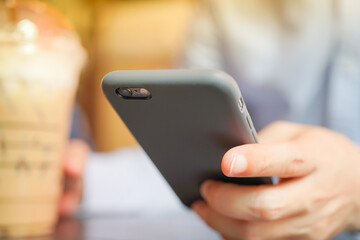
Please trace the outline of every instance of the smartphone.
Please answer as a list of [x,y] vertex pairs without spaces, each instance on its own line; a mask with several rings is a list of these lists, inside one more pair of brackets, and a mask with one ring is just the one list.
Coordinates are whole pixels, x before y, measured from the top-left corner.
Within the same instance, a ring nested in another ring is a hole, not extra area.
[[236,83],[230,76],[223,72],[215,70],[136,70],[134,71],[117,71],[107,74],[102,81],[103,92],[112,106],[180,199],[186,206],[190,206],[195,200],[201,199],[199,189],[202,182],[208,179],[213,179],[226,182],[247,185],[272,184],[272,178],[229,178],[221,173],[221,163],[223,155],[231,148],[240,144],[257,143],[257,135],[243,98]]

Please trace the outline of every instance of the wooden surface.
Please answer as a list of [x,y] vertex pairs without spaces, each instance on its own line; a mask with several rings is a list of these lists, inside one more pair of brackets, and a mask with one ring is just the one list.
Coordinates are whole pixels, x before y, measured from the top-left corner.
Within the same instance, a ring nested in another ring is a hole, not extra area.
[[185,239],[208,240],[221,240],[220,235],[210,228],[198,217],[192,211],[185,209],[182,211],[177,210],[173,211],[165,212],[159,209],[159,213],[153,210],[154,214],[147,214],[143,215],[140,213],[112,213],[111,215],[104,213],[99,214],[95,217],[86,215],[82,218],[72,219],[62,219],[59,223],[54,234],[51,236],[40,238],[31,238],[31,240],[104,240],[117,240],[121,239],[136,240],[151,239],[168,240],[181,240]]
[[90,93],[82,100],[90,119],[90,123],[96,146],[99,151],[110,151],[123,146],[135,146],[136,142],[123,123],[117,116],[104,97],[100,87],[102,76],[111,71],[129,69],[163,69],[176,67],[179,58],[186,40],[187,34],[194,8],[193,2],[189,1],[113,1],[109,2],[100,2],[95,6],[93,33],[93,44],[90,50],[91,64],[90,70],[91,74],[91,83],[87,83]]
[[196,0],[120,0],[116,1],[104,0],[45,0],[55,6],[67,16],[75,26],[89,55],[89,60],[81,81],[79,92],[79,101],[89,119],[91,135],[93,136],[97,151],[111,151],[123,146],[136,145],[135,141],[122,122],[117,116],[105,99],[100,88],[100,83],[103,76],[110,71],[130,69],[162,69],[175,68],[180,57],[186,40],[188,31],[194,12]]

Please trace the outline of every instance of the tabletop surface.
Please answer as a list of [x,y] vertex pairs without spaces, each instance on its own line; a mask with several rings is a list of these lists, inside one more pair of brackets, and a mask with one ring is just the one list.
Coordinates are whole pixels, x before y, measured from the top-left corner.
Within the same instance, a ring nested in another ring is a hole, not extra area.
[[61,219],[54,235],[40,238],[31,238],[31,240],[115,240],[156,239],[176,239],[217,240],[222,239],[219,235],[209,228],[193,213],[189,211],[187,212],[156,215],[157,214],[143,216],[137,215],[110,215],[86,217],[82,217],[71,219]]

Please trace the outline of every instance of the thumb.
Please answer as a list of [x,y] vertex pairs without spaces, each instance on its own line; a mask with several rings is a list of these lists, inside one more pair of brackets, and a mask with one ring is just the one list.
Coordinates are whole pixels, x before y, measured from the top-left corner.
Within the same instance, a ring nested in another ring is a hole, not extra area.
[[315,164],[304,157],[302,153],[298,148],[296,144],[291,142],[281,142],[283,143],[259,144],[249,144],[236,147],[229,150],[224,156],[222,162],[222,170],[225,175],[231,177],[261,177],[278,176],[284,178],[289,178],[303,176],[308,174],[315,170]]

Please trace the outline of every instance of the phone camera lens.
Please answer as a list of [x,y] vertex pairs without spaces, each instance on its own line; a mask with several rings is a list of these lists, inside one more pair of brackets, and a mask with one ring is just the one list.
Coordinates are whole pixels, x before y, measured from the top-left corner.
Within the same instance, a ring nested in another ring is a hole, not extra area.
[[117,94],[122,96],[125,97],[131,97],[133,93],[131,89],[129,88],[118,88],[116,91]]

